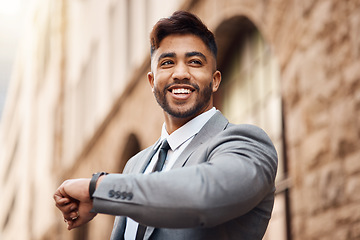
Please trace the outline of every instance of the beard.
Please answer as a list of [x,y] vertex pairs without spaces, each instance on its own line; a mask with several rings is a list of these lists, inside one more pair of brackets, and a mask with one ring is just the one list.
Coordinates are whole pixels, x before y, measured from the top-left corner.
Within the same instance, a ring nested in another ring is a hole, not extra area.
[[[171,107],[169,103],[166,98],[166,94],[168,93],[168,89],[171,85],[167,85],[161,92],[159,88],[154,87],[154,93],[156,100],[162,109],[166,112],[174,117],[179,118],[185,118],[194,117],[200,113],[200,111],[207,107],[209,105],[211,97],[212,97],[212,92],[213,82],[211,81],[209,85],[204,88],[205,89],[200,90],[200,87],[196,84],[189,84],[196,89],[194,91],[198,91],[198,95],[196,99],[194,104],[187,109],[186,110],[182,110],[178,109],[175,107]],[[183,103],[186,104],[188,103]]]

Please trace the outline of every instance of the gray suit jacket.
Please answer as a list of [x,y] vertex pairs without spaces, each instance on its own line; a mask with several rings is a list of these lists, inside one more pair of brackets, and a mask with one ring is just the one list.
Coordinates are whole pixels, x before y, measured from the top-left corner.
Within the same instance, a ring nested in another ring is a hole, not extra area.
[[268,224],[272,211],[274,199],[274,182],[277,169],[277,155],[272,143],[263,130],[251,125],[231,125],[221,113],[217,112],[203,127],[184,151],[179,157],[171,170],[167,172],[158,172],[145,175],[141,173],[147,165],[153,154],[155,145],[140,152],[129,160],[124,170],[124,174],[108,174],[94,193],[94,211],[118,216],[115,221],[111,239],[123,239],[126,223],[126,216],[148,226],[144,239],[169,240],[185,239],[190,240],[225,240],[229,239],[240,240],[251,240],[262,239]]

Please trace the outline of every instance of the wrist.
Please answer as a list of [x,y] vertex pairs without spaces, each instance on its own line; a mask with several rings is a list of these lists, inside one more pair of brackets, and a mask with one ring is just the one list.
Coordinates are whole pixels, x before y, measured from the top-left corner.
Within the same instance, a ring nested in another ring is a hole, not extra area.
[[98,179],[96,183],[96,187],[95,190],[96,190],[102,181],[103,179],[107,174],[103,175],[101,175]]
[[[102,178],[103,176],[109,174],[105,172],[97,172],[99,173],[94,173],[90,181],[89,186],[89,193],[90,199],[93,199],[93,195],[99,183],[100,183],[99,180],[100,176]],[[101,178],[100,181],[102,180]]]

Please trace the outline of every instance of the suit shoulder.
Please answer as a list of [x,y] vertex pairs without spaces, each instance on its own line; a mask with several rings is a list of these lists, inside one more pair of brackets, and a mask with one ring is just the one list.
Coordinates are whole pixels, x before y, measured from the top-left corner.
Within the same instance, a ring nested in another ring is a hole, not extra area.
[[257,126],[250,124],[237,124],[229,123],[225,130],[223,131],[229,134],[233,134],[250,135],[254,135],[260,137],[269,138],[266,132],[261,128]]
[[252,145],[256,144],[257,146],[261,146],[266,148],[269,151],[276,152],[275,148],[272,141],[266,132],[261,128],[257,126],[249,124],[234,124],[230,123],[225,130],[221,133],[225,142],[232,141],[250,142],[254,143]]

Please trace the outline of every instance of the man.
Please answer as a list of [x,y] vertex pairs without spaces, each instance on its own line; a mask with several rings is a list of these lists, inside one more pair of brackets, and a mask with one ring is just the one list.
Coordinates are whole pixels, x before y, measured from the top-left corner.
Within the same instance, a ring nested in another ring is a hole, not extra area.
[[[174,13],[170,18],[162,19],[155,25],[151,34],[151,71],[147,76],[157,101],[164,111],[165,121],[160,139],[152,146],[140,152],[129,160],[122,174],[95,174],[92,179],[78,179],[65,181],[54,194],[56,205],[62,212],[70,230],[88,222],[98,213],[117,215],[111,239],[207,239],[251,239],[262,239],[272,212],[274,197],[274,183],[277,166],[277,155],[271,141],[261,129],[250,125],[234,125],[228,122],[224,116],[213,107],[213,94],[218,88],[221,81],[221,73],[216,70],[216,61],[217,49],[214,36],[197,17],[189,13],[180,11]],[[161,161],[168,154],[163,167]]]

